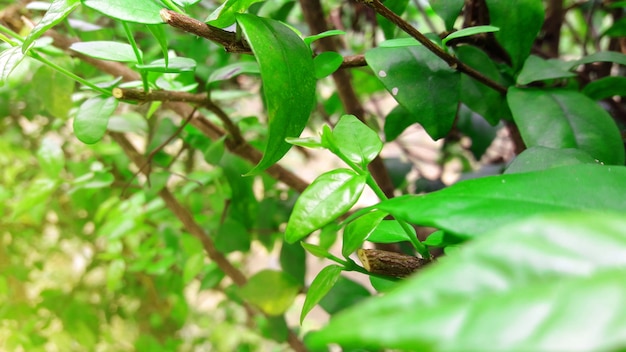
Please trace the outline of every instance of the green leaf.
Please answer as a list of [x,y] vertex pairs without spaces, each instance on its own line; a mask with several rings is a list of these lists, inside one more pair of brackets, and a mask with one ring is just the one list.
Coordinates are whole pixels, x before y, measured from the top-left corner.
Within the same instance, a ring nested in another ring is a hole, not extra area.
[[205,266],[204,261],[205,257],[204,253],[196,253],[190,257],[186,260],[183,269],[183,282],[186,284],[190,283],[202,270]]
[[[511,114],[504,95],[466,75],[464,73],[461,78],[460,100],[473,111],[481,115],[490,125],[495,125],[502,119],[510,118]],[[504,86],[509,86],[502,77],[497,66],[485,52],[473,46],[468,45],[464,45],[454,48],[455,52],[459,59],[469,66],[477,70],[490,79]]]
[[38,24],[33,28],[22,44],[22,52],[25,53],[31,46],[33,42],[49,29],[53,27],[62,21],[75,9],[81,4],[79,0],[54,0],[45,14]]
[[245,285],[238,290],[240,297],[259,308],[265,313],[272,316],[281,315],[291,306],[300,289],[300,285],[289,275],[281,271],[263,270],[251,277]]
[[464,4],[464,0],[429,0],[430,4],[439,17],[443,19],[447,30],[451,30],[453,27],[455,22],[459,15]]
[[70,49],[90,57],[103,60],[134,63],[137,63],[137,58],[134,53],[132,46],[128,44],[109,41],[93,41],[89,42],[81,42],[73,43],[70,47]]
[[626,77],[612,76],[608,76],[589,83],[583,88],[582,93],[594,100],[600,100],[613,97],[614,96],[626,96]]
[[125,0],[82,0],[84,5],[115,19],[123,21],[133,22],[147,24],[159,24],[163,23],[159,12],[164,7],[157,2],[150,0],[135,0],[131,1]]
[[388,48],[399,47],[414,46],[418,46],[423,45],[414,38],[410,37],[411,38],[399,38],[386,40],[380,43],[379,46],[380,47]]
[[15,219],[29,211],[33,208],[45,203],[50,200],[50,197],[57,188],[58,186],[57,181],[50,179],[37,179],[29,185],[27,189],[21,192],[21,197],[13,207],[12,219]]
[[593,157],[607,164],[623,165],[625,157],[623,143],[618,129],[614,121],[609,114],[592,100],[584,95],[574,91],[556,89],[552,90],[510,88],[507,97],[514,119],[520,131],[521,136],[528,147],[539,146],[554,148],[578,148],[588,153]]
[[335,52],[323,52],[314,57],[315,73],[315,78],[319,79],[323,78],[335,72],[341,65],[343,61],[343,57],[339,53]]
[[281,247],[280,260],[281,267],[284,272],[292,276],[300,285],[304,286],[305,282],[306,266],[306,253],[303,247],[299,244],[291,244],[283,242]]
[[388,214],[381,212],[372,212],[358,218],[347,225],[344,230],[343,235],[342,255],[347,258],[354,252],[361,247],[366,238],[375,230],[377,226]]
[[333,315],[351,306],[352,306],[366,298],[371,296],[370,292],[364,287],[358,283],[340,275],[339,278],[331,289],[323,298],[319,303],[322,308],[331,315]]
[[[426,268],[417,275],[401,283],[383,296],[367,300],[334,316],[322,330],[309,336],[306,343],[312,350],[334,342],[343,346],[409,350],[534,351],[557,350],[618,350],[626,344],[626,335],[616,332],[626,330],[626,289],[622,279],[626,273],[626,222],[622,214],[566,213],[539,217],[501,227],[488,235],[464,246],[463,250]],[[598,305],[598,297],[602,297],[603,304]]]
[[169,51],[167,40],[167,35],[165,29],[165,25],[145,25],[158,42],[161,49],[164,60],[167,67],[169,60],[168,49]]
[[295,204],[285,231],[285,240],[289,243],[293,243],[299,240],[336,219],[347,211],[355,204],[362,192],[366,183],[366,176],[347,169],[337,169],[322,174],[300,195]]
[[329,30],[318,34],[309,36],[303,39],[304,42],[308,45],[320,39],[332,36],[340,35],[344,35],[347,34],[343,31],[339,30]]
[[[480,160],[484,154],[491,145],[495,138],[499,129],[498,125],[494,126],[490,125],[487,121],[487,119],[471,110],[463,104],[459,107],[459,111],[456,126],[462,134],[470,138],[471,140],[471,147],[469,148],[476,160]],[[510,116],[510,112],[504,96],[497,99],[502,103],[497,104],[503,107]],[[489,109],[492,108],[485,105],[481,105],[486,108]],[[462,92],[462,100],[464,93],[468,92]],[[499,115],[490,115],[494,117]]]
[[580,59],[571,62],[571,68],[584,64],[588,64],[596,62],[611,62],[616,63],[622,65],[626,65],[626,54],[621,53],[612,51],[601,51],[584,57]]
[[220,162],[225,151],[225,147],[226,135],[217,140],[213,141],[207,149],[203,152],[204,160],[208,163],[212,165],[218,165]]
[[126,262],[122,259],[114,259],[109,265],[107,269],[106,281],[107,291],[115,291],[122,286],[122,281],[124,274],[126,271]]
[[65,163],[65,156],[59,142],[49,137],[44,137],[37,152],[37,157],[40,167],[49,178],[54,179],[60,178],[60,174],[64,167]]
[[290,137],[286,138],[286,141],[291,144],[303,147],[310,148],[323,148],[323,146],[320,137],[316,136],[311,136],[313,137],[292,138]]
[[70,78],[58,71],[45,66],[41,66],[37,71],[33,77],[33,82],[38,82],[31,87],[36,95],[43,104],[48,112],[59,119],[66,120],[70,110],[73,106],[72,95],[74,91],[76,82]]
[[537,81],[552,79],[573,77],[577,74],[563,69],[563,65],[557,62],[558,60],[546,60],[534,55],[530,55],[524,64],[522,69],[517,78],[517,83],[520,85],[525,85]]
[[236,15],[245,12],[252,4],[262,1],[260,0],[226,0],[204,20],[209,24],[220,28],[224,28],[234,24],[236,19]]
[[259,74],[260,72],[259,66],[257,62],[247,61],[243,61],[235,63],[220,68],[212,72],[208,79],[207,84],[230,79],[237,76],[241,74]]
[[135,64],[136,68],[148,71],[166,73],[173,73],[190,72],[195,70],[196,66],[196,61],[192,59],[183,57],[174,57],[169,59],[167,65],[165,59],[159,59],[151,62],[150,64],[136,65]]
[[301,241],[300,244],[306,251],[319,258],[328,258],[332,255],[328,252],[328,250],[323,247]]
[[[388,39],[394,38],[399,29],[396,25],[384,17],[379,14],[376,14],[376,21],[382,30],[385,38]],[[400,16],[406,11],[409,1],[410,0],[396,0],[385,3],[385,6],[394,13]]]
[[623,182],[626,176],[626,167],[605,166],[584,164],[568,166],[533,172],[492,176],[460,182],[442,190],[423,195],[409,195],[394,198],[380,203],[376,208],[390,213],[395,217],[418,225],[435,227],[461,236],[472,237],[481,235],[488,229],[503,225],[519,219],[542,213],[572,210],[626,211],[626,206]]
[[227,254],[236,251],[247,252],[250,248],[251,238],[245,226],[239,222],[230,218],[227,218],[220,226],[217,232],[216,232],[214,241],[216,249],[221,252]]
[[525,150],[515,158],[507,168],[505,173],[509,174],[542,170],[561,166],[581,164],[595,164],[596,160],[587,153],[579,149],[557,149],[535,146]]
[[[382,220],[371,233],[367,239],[368,241],[376,243],[395,243],[405,241],[412,241],[408,236],[408,235],[400,224],[397,220]],[[412,233],[415,238],[416,235],[415,229],[411,228]]]
[[263,83],[263,92],[269,119],[268,139],[262,160],[248,174],[258,173],[280,160],[292,146],[285,141],[285,137],[298,137],[306,125],[316,100],[315,91],[316,87],[315,70],[310,49],[294,31],[278,21],[246,14],[241,14],[236,16],[245,36],[259,64]]
[[456,115],[460,83],[460,74],[452,69],[442,60],[422,46],[411,46],[409,47],[383,48],[375,48],[366,52],[365,56],[368,64],[385,87],[400,104],[411,113],[433,139],[443,138],[451,128]]
[[416,115],[412,114],[406,109],[402,106],[398,105],[389,112],[385,119],[384,129],[385,137],[386,142],[390,142],[396,139],[407,128],[413,124],[418,122],[415,117]]
[[312,282],[307,293],[300,317],[300,325],[306,316],[330,290],[335,284],[339,278],[343,268],[337,265],[329,265],[320,271],[316,277]]
[[138,113],[133,111],[111,116],[108,122],[107,126],[107,130],[112,131],[126,133],[136,133],[140,135],[147,135],[149,129],[147,121],[145,117]]
[[492,25],[501,29],[494,35],[499,43],[508,53],[512,62],[512,66],[516,71],[520,68],[529,55],[533,43],[542,26],[544,19],[544,11],[542,0],[517,0],[513,3],[509,0],[486,0]]
[[442,45],[445,46],[448,41],[459,38],[466,37],[482,33],[496,32],[501,30],[497,27],[485,25],[477,26],[464,28],[460,30],[454,32],[445,37],[442,41]]
[[73,126],[74,132],[77,138],[84,143],[89,144],[93,144],[97,142],[103,137],[106,132],[108,121],[110,117],[116,109],[119,101],[112,97],[97,96],[89,99],[82,103],[77,112],[73,122]]
[[334,128],[332,132],[336,146],[341,153],[351,161],[365,169],[370,162],[375,159],[382,149],[383,145],[377,133],[367,126],[353,115],[343,115]]
[[7,49],[0,53],[0,87],[4,85],[8,78],[10,74],[24,58],[24,55],[21,50],[22,47],[16,46],[11,48]]

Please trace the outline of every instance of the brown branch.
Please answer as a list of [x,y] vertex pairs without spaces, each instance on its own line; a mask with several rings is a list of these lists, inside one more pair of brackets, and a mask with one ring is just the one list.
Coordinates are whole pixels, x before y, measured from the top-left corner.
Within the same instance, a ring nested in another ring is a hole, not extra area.
[[419,269],[420,269],[432,261],[398,253],[375,249],[358,249],[357,252],[358,257],[366,270],[371,273],[376,274],[394,277],[407,277]]
[[429,50],[446,62],[450,67],[471,77],[501,93],[506,95],[507,88],[492,80],[473,68],[465,64],[453,56],[446,52],[440,47],[431,41],[415,28],[395,13],[387,8],[378,0],[357,0],[373,8],[376,12],[390,21],[412,37],[417,40]]

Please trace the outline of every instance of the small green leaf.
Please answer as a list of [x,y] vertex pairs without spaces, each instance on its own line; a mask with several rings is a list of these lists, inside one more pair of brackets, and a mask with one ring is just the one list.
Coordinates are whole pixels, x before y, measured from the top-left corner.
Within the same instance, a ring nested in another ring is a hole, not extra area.
[[237,76],[241,74],[259,74],[260,72],[259,66],[257,62],[249,61],[242,61],[240,62],[234,63],[218,69],[212,72],[207,81],[207,85],[216,82],[230,79]]
[[507,98],[515,121],[519,128],[522,137],[527,147],[540,146],[552,148],[578,148],[588,153],[593,157],[607,164],[623,165],[625,159],[623,143],[618,128],[610,115],[592,100],[580,93],[573,91],[561,89],[550,90],[509,88]]
[[347,169],[336,169],[323,174],[316,179],[298,198],[292,212],[285,231],[286,242],[293,243],[299,240],[336,219],[350,209],[356,202],[360,196],[366,184],[366,176]]
[[608,76],[589,83],[583,88],[582,93],[594,100],[600,100],[608,98],[615,96],[626,96],[626,77],[612,76]]
[[537,81],[552,79],[573,77],[577,75],[572,72],[564,70],[562,65],[557,62],[559,60],[546,60],[534,55],[530,55],[524,64],[522,69],[517,78],[517,84],[524,85]]
[[135,0],[131,1],[125,0],[82,0],[84,5],[102,13],[107,16],[123,21],[133,22],[147,24],[157,24],[164,23],[160,16],[160,10],[164,7],[157,2],[150,0]]
[[165,63],[166,67],[168,65],[169,57],[168,52],[169,50],[167,40],[167,35],[165,29],[165,25],[146,25],[148,29],[156,39],[160,46]]
[[[413,241],[408,236],[408,235],[400,224],[397,220],[383,220],[371,233],[367,239],[368,241],[376,243],[393,243],[405,241]],[[414,237],[416,235],[415,230],[411,228]]]
[[160,59],[150,62],[152,63],[141,65],[136,65],[137,68],[148,71],[166,73],[171,73],[190,72],[195,70],[196,66],[196,61],[192,59],[183,57],[174,57],[169,59],[167,65],[165,59]]
[[351,222],[345,227],[343,234],[343,239],[342,254],[346,259],[355,251],[360,248],[367,237],[375,230],[378,225],[388,214],[383,212],[375,211],[362,216]]
[[236,15],[240,13],[244,13],[252,4],[262,1],[260,0],[226,0],[205,19],[205,22],[209,24],[220,28],[224,28],[234,24],[236,19]]
[[122,259],[114,259],[109,265],[107,270],[106,281],[106,286],[109,291],[115,291],[122,286],[122,281],[124,274],[126,270],[126,262]]
[[37,153],[37,157],[40,166],[46,175],[52,179],[55,179],[59,178],[60,174],[64,167],[65,163],[65,159],[63,151],[58,142],[49,137],[45,137],[42,141]]
[[477,34],[483,33],[496,32],[500,30],[498,27],[484,25],[482,26],[477,26],[464,28],[460,30],[454,32],[445,37],[442,41],[442,45],[445,46],[447,42],[453,39],[471,36]]
[[66,120],[71,109],[74,105],[72,98],[76,83],[75,81],[62,73],[47,66],[41,66],[36,72],[33,78],[33,82],[37,82],[32,88],[34,92],[45,107],[48,112],[59,119]]
[[323,146],[320,137],[316,136],[311,136],[313,137],[292,138],[290,137],[286,138],[286,141],[291,144],[303,147],[310,148],[323,148]]
[[11,73],[23,59],[24,55],[21,50],[22,47],[16,46],[5,50],[0,54],[0,86],[3,86]]
[[112,131],[126,133],[135,133],[141,135],[147,135],[149,129],[148,124],[145,117],[139,113],[132,111],[128,112],[111,116],[108,122],[107,127],[108,131]]
[[110,117],[116,109],[119,101],[112,97],[97,96],[89,99],[82,103],[77,112],[73,124],[74,132],[77,138],[84,143],[89,144],[93,144],[97,142],[103,137],[106,132],[108,121]]
[[368,64],[385,87],[398,102],[411,113],[433,139],[438,139],[444,137],[452,127],[457,111],[457,104],[451,103],[459,101],[461,75],[450,67],[442,60],[423,46],[411,46],[409,47],[383,48],[375,48],[367,51],[365,55]]
[[343,61],[343,57],[339,53],[333,52],[322,52],[314,58],[315,71],[315,75],[317,79],[323,78],[335,72],[341,65]]
[[212,165],[218,165],[220,162],[225,151],[225,147],[226,135],[217,140],[213,141],[208,148],[204,151],[203,155],[206,162]]
[[318,34],[309,36],[303,39],[304,42],[308,45],[320,39],[332,36],[340,35],[344,35],[347,33],[346,32],[339,30],[329,30]]
[[353,115],[343,115],[334,128],[332,132],[336,146],[340,153],[356,164],[365,169],[370,162],[375,159],[382,149],[383,145],[377,133],[367,126]]
[[[236,18],[259,64],[263,83],[263,94],[266,105],[269,120],[268,139],[262,160],[247,174],[254,174],[262,171],[275,163],[283,157],[292,146],[284,140],[288,137],[298,137],[304,129],[315,104],[315,93],[316,87],[315,70],[310,49],[295,32],[285,25],[277,21],[248,14],[238,14]],[[277,66],[277,62],[283,63]]]
[[418,46],[423,45],[414,38],[410,37],[411,38],[399,38],[386,40],[380,43],[379,47],[390,48],[399,47],[414,46]]
[[597,62],[611,62],[616,63],[622,65],[626,65],[626,54],[618,52],[610,51],[600,51],[577,60],[570,62],[571,68],[575,68],[577,66]]
[[418,122],[416,117],[401,105],[398,105],[389,112],[385,119],[384,130],[385,136],[385,140],[388,142],[395,140],[405,129],[414,124]]
[[430,0],[429,2],[436,14],[444,20],[445,26],[447,30],[451,30],[453,27],[456,20],[459,16],[462,8],[464,4],[464,0]]
[[49,29],[53,27],[62,21],[75,9],[81,4],[80,0],[54,0],[45,14],[38,24],[33,28],[22,44],[22,52],[25,53],[29,49],[33,42]]
[[301,241],[300,244],[304,249],[313,255],[319,258],[329,258],[330,254],[327,249],[324,248],[320,246],[308,243]]
[[246,301],[258,307],[265,313],[272,316],[281,315],[291,306],[300,289],[300,285],[289,275],[280,271],[264,270],[251,277],[245,285],[238,290],[239,295]]
[[343,268],[337,265],[329,265],[320,271],[309,287],[300,317],[300,325],[306,316],[330,290],[335,284],[339,278]]
[[70,49],[90,57],[103,60],[123,62],[136,63],[137,59],[131,45],[123,43],[108,41],[92,41],[90,42],[81,42],[73,43],[70,47]]
[[190,283],[202,270],[205,266],[204,261],[205,257],[204,253],[197,253],[186,259],[183,270],[183,282],[186,284]]
[[587,153],[579,149],[558,149],[535,146],[525,150],[514,159],[505,170],[505,174],[537,171],[561,166],[583,164],[594,164],[598,162]]

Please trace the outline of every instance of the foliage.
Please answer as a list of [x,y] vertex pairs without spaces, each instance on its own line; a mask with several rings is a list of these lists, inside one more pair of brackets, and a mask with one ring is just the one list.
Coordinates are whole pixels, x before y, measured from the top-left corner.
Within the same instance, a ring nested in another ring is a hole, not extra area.
[[[0,350],[57,350],[325,350],[334,343],[349,349],[452,350],[620,350],[626,347],[625,295],[626,201],[624,77],[624,2],[516,0],[514,12],[510,1],[433,1],[424,9],[421,2],[364,0],[352,2],[286,1],[227,0],[219,3],[193,0],[76,1],[56,0],[49,2],[0,2],[0,152]],[[397,278],[356,263],[354,252],[372,244],[430,261],[409,278]],[[293,165],[297,149],[335,157],[344,165],[319,172],[310,183],[302,179]],[[437,180],[427,180],[421,157],[410,152],[409,128],[421,128],[436,144]],[[516,154],[491,156],[488,147],[497,135],[507,134]],[[452,164],[460,164],[468,179],[452,184],[444,177]],[[332,318],[322,326],[309,316],[319,304]],[[369,278],[371,285],[363,285],[345,277],[346,272]],[[382,158],[394,145],[404,153],[398,158]],[[318,17],[331,11],[334,30]],[[281,267],[255,259],[261,252]],[[495,165],[497,175],[484,174]],[[421,173],[415,182],[411,169]]]

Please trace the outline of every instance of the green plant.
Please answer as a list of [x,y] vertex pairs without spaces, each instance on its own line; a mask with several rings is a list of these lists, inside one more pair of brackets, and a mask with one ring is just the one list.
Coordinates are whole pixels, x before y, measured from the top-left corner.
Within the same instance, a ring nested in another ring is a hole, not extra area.
[[[626,272],[624,106],[624,2],[516,1],[486,0],[431,1],[428,10],[419,2],[366,0],[324,3],[340,28],[328,30],[320,0],[282,1],[226,0],[219,5],[197,0],[55,0],[50,3],[23,1],[4,6],[0,18],[0,89],[1,133],[0,234],[4,246],[0,247],[0,347],[9,350],[69,349],[154,350],[324,350],[332,343],[348,349],[470,350],[618,350],[626,347],[622,277]],[[517,154],[500,174],[463,181],[426,194],[413,195],[408,170],[394,167],[379,154],[410,126],[419,124],[432,140],[442,140],[437,166],[458,161],[469,174],[483,157],[498,131],[508,131]],[[293,145],[335,156],[345,165],[320,174],[309,185],[281,161]],[[366,242],[398,248],[410,257],[375,252],[383,267],[359,264],[351,258]],[[320,330],[306,327],[306,315],[319,303],[332,317]],[[248,261],[258,250],[277,254],[281,271]],[[308,254],[330,261],[310,283],[306,280]],[[360,102],[376,102],[383,96],[394,98],[391,112],[374,114]],[[199,308],[205,293],[214,291],[220,315],[214,316]],[[378,296],[341,274],[351,271],[368,276]],[[297,295],[307,295],[297,314],[304,329],[289,323]],[[379,201],[353,209],[366,189]],[[419,272],[403,279],[409,262]],[[426,227],[438,230],[426,237],[416,235]],[[25,26],[21,18],[33,18],[34,27]],[[318,135],[300,137],[307,127]],[[340,256],[333,244],[341,236]]]

